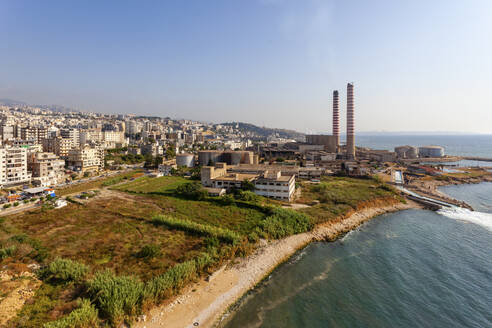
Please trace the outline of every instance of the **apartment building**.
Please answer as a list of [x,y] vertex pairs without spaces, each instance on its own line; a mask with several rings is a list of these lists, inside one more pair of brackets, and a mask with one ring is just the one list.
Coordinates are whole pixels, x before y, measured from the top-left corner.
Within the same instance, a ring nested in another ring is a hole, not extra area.
[[39,144],[41,144],[43,139],[47,138],[47,136],[48,132],[46,128],[33,127],[27,126],[29,127],[22,127],[20,130],[20,139],[28,141],[33,141]]
[[46,187],[56,185],[65,181],[65,160],[61,159],[53,153],[43,152],[32,153],[28,158],[28,168],[32,173],[32,183],[38,186]]
[[79,170],[83,172],[90,171],[98,171],[104,168],[104,148],[97,146],[90,146],[86,145],[77,149],[74,148],[69,150],[66,162],[69,168],[71,168],[75,170]]
[[24,183],[30,183],[31,179],[31,173],[27,169],[27,152],[26,148],[18,147],[5,147],[0,149],[0,186],[9,186]]
[[61,129],[60,132],[60,136],[65,139],[70,139],[72,142],[72,147],[77,148],[80,146],[80,134],[79,129],[73,128],[69,129]]
[[50,152],[60,157],[65,158],[67,157],[70,150],[74,147],[73,144],[72,139],[64,138],[60,137],[56,137],[54,138],[44,139],[42,143],[43,145],[43,151],[46,152]]

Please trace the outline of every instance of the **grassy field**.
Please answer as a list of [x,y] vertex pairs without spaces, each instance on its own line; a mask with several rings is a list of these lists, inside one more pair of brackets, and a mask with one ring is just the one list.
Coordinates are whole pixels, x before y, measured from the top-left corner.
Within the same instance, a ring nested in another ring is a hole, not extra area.
[[118,174],[110,177],[102,178],[92,181],[75,184],[62,188],[56,190],[57,196],[62,196],[75,193],[101,188],[104,184],[109,182],[113,180],[117,180],[121,179],[120,182],[127,179],[139,177],[139,176],[143,175],[143,172],[139,170],[134,170],[136,171],[132,171]]
[[112,189],[123,191],[137,193],[155,193],[170,194],[181,184],[188,182],[189,180],[181,177],[167,176],[156,178],[151,178],[146,176],[140,179],[124,184],[115,187]]
[[[0,253],[6,255],[0,260],[2,265],[24,265],[35,262],[45,265],[64,259],[77,261],[69,266],[87,266],[87,273],[81,281],[62,281],[45,278],[35,296],[7,327],[42,327],[47,322],[60,319],[67,322],[86,310],[89,320],[94,320],[95,309],[80,298],[89,299],[99,310],[100,322],[116,326],[148,307],[179,292],[181,287],[232,258],[248,254],[260,238],[279,238],[311,229],[314,223],[326,221],[345,213],[365,202],[380,198],[394,197],[392,190],[374,179],[326,178],[318,185],[303,183],[301,203],[316,204],[299,212],[280,208],[264,198],[249,202],[229,196],[221,199],[208,197],[198,200],[183,198],[175,193],[176,188],[191,181],[180,177],[141,178],[118,185],[113,184],[135,176],[134,172],[123,176],[110,178],[69,189],[69,193],[110,186],[98,196],[82,204],[72,204],[60,209],[40,209],[0,220]],[[132,305],[110,303],[117,299],[132,300]],[[59,276],[66,276],[65,267],[61,266]],[[112,273],[105,273],[108,268]]]
[[300,210],[304,213],[312,217],[315,223],[325,222],[335,218],[366,203],[373,201],[376,199],[391,198],[395,196],[394,191],[388,186],[370,178],[364,179],[345,177],[323,177],[320,184],[313,184],[304,182],[302,185],[302,195],[298,202],[308,204],[313,204],[313,206]]

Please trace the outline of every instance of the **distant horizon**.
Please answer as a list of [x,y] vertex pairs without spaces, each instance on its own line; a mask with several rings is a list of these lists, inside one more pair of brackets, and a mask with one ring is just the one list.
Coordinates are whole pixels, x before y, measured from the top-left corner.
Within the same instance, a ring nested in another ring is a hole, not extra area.
[[[294,130],[282,127],[268,126],[262,126],[252,122],[240,121],[227,121],[217,122],[198,120],[191,118],[182,118],[166,116],[161,116],[130,113],[107,113],[96,111],[80,110],[57,104],[30,104],[24,101],[14,99],[6,97],[0,97],[0,104],[7,100],[8,100],[14,103],[22,104],[24,106],[44,106],[48,107],[50,106],[67,108],[68,109],[79,112],[88,112],[109,115],[134,115],[148,117],[158,117],[162,118],[169,117],[174,120],[188,120],[212,124],[239,123],[243,123],[255,125],[264,128],[290,130],[304,134],[315,134],[330,135],[332,132],[321,131],[309,133],[303,132],[298,130]],[[427,135],[431,136],[448,135],[464,136],[469,135],[471,136],[476,135],[492,135],[492,132],[488,133],[459,131],[357,131],[356,135],[364,136],[377,135],[393,135],[406,136],[419,135],[423,136]],[[341,131],[340,133],[341,137],[346,135],[345,131]]]

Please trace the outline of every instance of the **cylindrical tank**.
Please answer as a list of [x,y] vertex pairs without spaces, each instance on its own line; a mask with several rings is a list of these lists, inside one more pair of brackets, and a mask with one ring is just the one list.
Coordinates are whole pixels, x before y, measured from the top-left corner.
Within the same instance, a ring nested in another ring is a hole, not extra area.
[[233,151],[235,152],[230,152],[230,164],[233,165],[237,165],[241,163],[242,163],[242,159],[244,155],[244,152],[240,151]]
[[204,166],[206,166],[212,163],[214,164],[219,161],[219,157],[221,153],[215,150],[205,150],[203,151],[199,151],[198,154],[198,159],[199,165]]
[[176,164],[178,167],[183,166],[188,167],[192,167],[194,166],[195,158],[193,154],[185,153],[183,154],[177,154],[176,157]]
[[406,158],[406,155],[409,148],[409,146],[398,146],[400,147],[395,147],[395,153],[396,153],[398,158]]
[[433,157],[431,158],[438,157],[443,157],[444,155],[444,148],[439,146],[421,146],[423,147],[419,147],[419,156],[422,157]]
[[416,147],[410,146],[406,153],[406,158],[413,159],[417,158],[418,156],[418,148]]

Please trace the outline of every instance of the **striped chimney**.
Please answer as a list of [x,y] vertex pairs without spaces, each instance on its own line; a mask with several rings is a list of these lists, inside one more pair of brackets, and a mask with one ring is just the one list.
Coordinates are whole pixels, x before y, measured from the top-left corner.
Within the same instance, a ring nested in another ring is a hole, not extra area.
[[347,86],[347,145],[346,143],[347,151],[347,159],[355,159],[355,133],[354,110],[354,97],[353,93],[354,87],[353,83],[348,83]]
[[332,133],[336,140],[336,147],[338,150],[340,137],[339,120],[339,99],[338,90],[334,90],[333,93],[333,120]]

